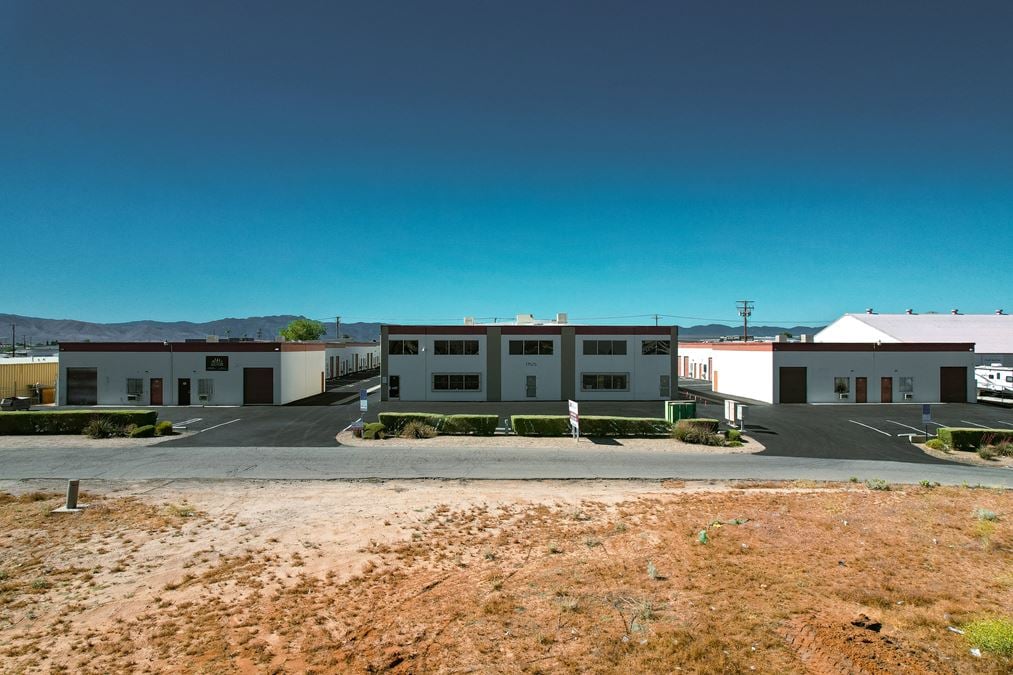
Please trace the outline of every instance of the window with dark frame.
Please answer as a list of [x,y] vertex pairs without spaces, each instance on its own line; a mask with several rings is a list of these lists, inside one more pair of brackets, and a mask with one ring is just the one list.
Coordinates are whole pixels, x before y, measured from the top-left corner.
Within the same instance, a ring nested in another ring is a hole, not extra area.
[[582,391],[627,391],[629,388],[628,373],[582,373],[581,380],[581,387]]
[[480,376],[477,374],[433,374],[433,391],[480,391]]
[[479,355],[479,340],[434,340],[434,354],[442,356],[449,355]]
[[914,389],[913,381],[914,377],[898,377],[898,391],[902,393],[913,393]]
[[418,340],[389,340],[388,345],[388,355],[416,355],[419,353]]
[[642,340],[642,355],[669,355],[671,352],[671,340]]
[[511,355],[552,355],[554,352],[554,346],[552,340],[509,340],[508,353]]
[[143,393],[143,378],[127,378],[126,383],[126,392],[128,396],[141,396]]
[[627,355],[627,344],[625,340],[583,340],[583,355]]

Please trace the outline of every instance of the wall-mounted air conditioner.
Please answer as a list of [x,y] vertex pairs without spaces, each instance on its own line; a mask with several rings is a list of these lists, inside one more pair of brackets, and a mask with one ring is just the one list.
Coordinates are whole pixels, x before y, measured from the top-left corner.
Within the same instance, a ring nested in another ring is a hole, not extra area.
[[127,396],[127,400],[130,401],[134,401],[138,400],[138,396],[135,394],[128,394]]
[[203,402],[207,402],[209,400],[209,396],[206,394],[200,394],[198,397],[199,400]]
[[849,394],[845,393],[840,393],[839,396],[839,400],[846,400],[849,398]]
[[913,393],[904,393],[903,396],[904,400],[912,400],[913,398]]

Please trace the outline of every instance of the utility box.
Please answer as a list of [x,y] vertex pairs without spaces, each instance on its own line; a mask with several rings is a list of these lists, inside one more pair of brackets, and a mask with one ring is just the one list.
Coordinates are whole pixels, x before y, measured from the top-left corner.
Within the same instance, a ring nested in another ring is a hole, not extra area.
[[677,401],[665,401],[665,419],[669,422],[674,424],[682,419],[696,418],[696,402],[692,400],[679,400]]
[[747,413],[748,413],[748,405],[737,405],[737,416],[740,430],[745,430]]

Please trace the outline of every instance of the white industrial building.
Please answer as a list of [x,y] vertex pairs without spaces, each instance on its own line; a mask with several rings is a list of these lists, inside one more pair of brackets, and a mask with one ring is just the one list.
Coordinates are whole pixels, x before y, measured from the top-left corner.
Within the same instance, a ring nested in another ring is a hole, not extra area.
[[710,380],[713,391],[734,398],[742,398],[769,403],[888,403],[975,402],[974,366],[975,358],[974,345],[967,343],[846,343],[777,341],[773,342],[680,343],[679,375]]
[[330,379],[379,367],[380,359],[380,344],[376,342],[331,342],[326,344],[325,356],[326,362],[326,377]]
[[568,324],[565,314],[558,314],[555,320],[538,321],[532,315],[518,315],[516,322],[479,325],[466,318],[465,325],[381,325],[381,378],[382,400],[435,401],[612,400],[665,400],[676,396],[677,327],[637,326],[585,326]]
[[196,342],[69,342],[60,344],[59,361],[58,403],[64,405],[279,405],[320,393],[325,389],[325,344],[318,343],[259,342],[255,341],[219,342],[209,340]]
[[1013,367],[1013,316],[998,310],[992,314],[961,314],[956,310],[941,314],[919,314],[911,310],[898,314],[879,314],[868,308],[865,313],[850,313],[844,315],[815,335],[814,342],[847,343],[973,343],[975,347],[975,363],[988,365],[996,363]]

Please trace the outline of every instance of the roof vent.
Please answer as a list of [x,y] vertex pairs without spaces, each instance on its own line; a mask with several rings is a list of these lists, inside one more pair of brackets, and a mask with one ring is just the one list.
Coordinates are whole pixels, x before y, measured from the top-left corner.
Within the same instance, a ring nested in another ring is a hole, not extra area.
[[997,309],[995,312],[996,315],[1004,315],[1004,310],[1000,308],[1001,309]]
[[905,314],[909,315],[913,315],[914,314],[913,309],[909,309],[911,308],[905,310]]
[[516,324],[534,324],[534,316],[531,314],[516,314]]
[[214,335],[208,335],[206,338],[206,342],[209,343],[215,343],[219,342],[219,340],[218,336]]
[[465,317],[464,318],[463,322],[465,326],[473,326],[475,325],[475,321],[474,317]]
[[568,324],[568,317],[567,313],[556,313],[556,324]]
[[959,315],[959,310],[957,309],[951,309],[951,315]]
[[871,308],[866,308],[866,314],[870,314],[868,315],[874,314],[874,312],[873,308],[869,307]]
[[808,343],[813,342],[812,337],[811,335],[806,334],[802,334],[798,337],[800,337],[800,341],[803,343]]

